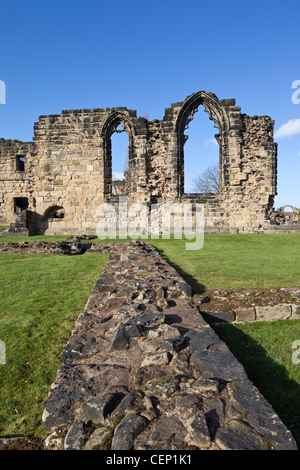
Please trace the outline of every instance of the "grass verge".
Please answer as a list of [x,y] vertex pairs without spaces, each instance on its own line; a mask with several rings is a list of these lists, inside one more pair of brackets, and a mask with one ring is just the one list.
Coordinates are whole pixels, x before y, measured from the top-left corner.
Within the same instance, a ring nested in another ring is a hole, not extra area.
[[300,233],[298,234],[233,234],[205,235],[203,248],[198,251],[185,251],[185,240],[151,240],[152,244],[157,247],[162,256],[179,272],[192,287],[194,294],[199,294],[205,290],[222,289],[262,288],[274,286],[286,287],[300,285]]
[[300,449],[300,365],[293,362],[293,354],[298,352],[292,346],[295,341],[300,340],[300,320],[279,320],[274,322],[257,322],[246,324],[235,324],[213,325],[214,329],[221,339],[225,342],[236,357],[243,365],[249,378],[273,407],[284,423],[291,431],[297,443],[298,449]]
[[0,339],[5,342],[6,356],[6,364],[0,364],[0,436],[43,436],[43,429],[41,421],[44,399],[51,384],[55,378],[57,369],[61,364],[61,353],[71,334],[76,318],[83,309],[96,281],[100,276],[108,260],[108,255],[100,254],[87,254],[83,256],[0,255],[1,296],[0,301]]
[[[144,241],[153,244],[158,250],[163,258],[167,260],[192,287],[194,294],[201,294],[204,290],[221,289],[231,289],[275,287],[285,287],[300,285],[300,233],[295,234],[207,234],[204,238],[204,247],[200,250],[186,250],[186,239],[145,239]],[[1,237],[0,242],[12,242],[41,240],[46,241],[58,241],[65,240],[67,236],[36,236],[34,237]],[[93,240],[93,242],[101,242],[98,238]],[[106,242],[119,240],[103,240]]]

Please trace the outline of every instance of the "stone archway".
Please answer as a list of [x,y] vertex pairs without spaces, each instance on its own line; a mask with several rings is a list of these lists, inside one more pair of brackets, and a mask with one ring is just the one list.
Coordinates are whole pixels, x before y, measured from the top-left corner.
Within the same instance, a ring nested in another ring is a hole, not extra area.
[[63,207],[62,206],[54,205],[50,207],[46,209],[46,210],[44,213],[43,219],[48,221],[64,219],[65,217],[65,211]]
[[212,121],[216,124],[219,132],[215,136],[220,148],[219,152],[220,172],[220,184],[221,192],[224,187],[226,178],[224,166],[224,157],[228,144],[229,119],[225,110],[221,105],[218,99],[214,94],[200,91],[188,97],[184,102],[178,115],[175,127],[176,139],[176,150],[178,177],[178,196],[182,197],[184,193],[184,145],[187,139],[187,137],[184,132],[188,124],[194,117],[195,112],[197,112],[199,106],[202,105]]
[[[129,116],[121,112],[113,112],[107,119],[103,125],[101,132],[103,151],[103,169],[104,183],[103,192],[105,198],[111,197],[113,185],[112,182],[112,150],[111,137],[116,132],[127,132],[129,141],[128,150],[128,169],[125,173],[125,181],[121,188],[124,195],[128,194],[132,185],[132,174],[133,176],[132,168],[135,155],[134,146],[134,138],[136,134],[134,126]],[[122,126],[122,131],[117,130],[118,126]]]

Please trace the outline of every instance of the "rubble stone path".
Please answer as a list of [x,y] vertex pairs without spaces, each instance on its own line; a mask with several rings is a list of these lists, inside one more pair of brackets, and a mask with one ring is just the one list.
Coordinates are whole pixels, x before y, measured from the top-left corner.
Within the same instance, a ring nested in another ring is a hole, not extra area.
[[282,450],[297,449],[294,439],[270,405],[248,378],[243,367],[202,317],[191,297],[191,288],[159,254],[154,247],[143,242],[134,241],[107,245],[91,244],[87,252],[110,250],[110,261],[97,282],[84,310],[79,316],[71,336],[62,353],[63,364],[59,369],[44,404],[43,423],[48,436],[45,443],[47,449],[124,450],[220,450]]

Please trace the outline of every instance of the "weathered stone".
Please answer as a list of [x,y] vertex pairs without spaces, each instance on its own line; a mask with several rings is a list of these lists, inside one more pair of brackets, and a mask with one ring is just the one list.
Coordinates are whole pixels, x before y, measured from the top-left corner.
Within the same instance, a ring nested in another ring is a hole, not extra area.
[[252,308],[239,308],[234,310],[235,314],[235,321],[237,322],[241,322],[254,321],[255,319],[255,310],[252,306]]
[[232,420],[224,429],[220,428],[217,432],[215,439],[215,444],[222,450],[271,450],[272,446],[268,442],[268,440],[261,437],[252,432],[250,427],[236,420]]
[[145,335],[152,329],[164,322],[165,316],[161,313],[149,311],[145,311],[135,316],[127,322],[119,327],[112,348],[116,350],[122,350],[127,349],[130,345],[130,338],[136,338],[141,337]]
[[271,406],[252,383],[248,380],[234,383],[227,385],[227,391],[230,397],[230,407],[228,412],[232,419],[241,420],[247,425],[251,427],[258,434],[263,437],[268,444],[268,448],[272,448],[278,450],[292,450],[297,448],[291,433],[283,424]]
[[133,449],[134,444],[134,440],[144,429],[147,425],[147,420],[143,417],[136,414],[131,414],[126,415],[125,417],[117,427],[114,434],[112,441],[111,448],[112,451],[121,450],[129,450]]
[[192,294],[192,289],[187,283],[183,283],[181,282],[176,285],[177,290],[183,295],[187,297],[190,297]]
[[189,350],[192,352],[198,352],[201,350],[206,350],[210,345],[215,344],[219,342],[221,345],[221,340],[216,334],[210,327],[208,328],[205,327],[200,330],[192,330],[188,332],[185,336],[189,343]]
[[162,416],[159,420],[155,422],[152,432],[149,439],[149,443],[155,450],[159,445],[164,444],[168,446],[163,448],[167,449],[171,449],[175,446],[179,446],[180,444],[184,443],[187,434],[187,430],[183,424],[178,418],[174,417],[170,418],[171,417]]
[[220,323],[233,322],[235,319],[235,315],[234,311],[222,312],[213,312],[201,311],[201,313],[204,319],[210,324],[216,323]]
[[128,414],[129,413],[134,413],[136,414],[141,412],[143,408],[143,403],[142,396],[140,392],[134,391],[136,392],[131,392],[123,398],[121,402],[117,407],[112,414],[114,416],[124,416]]
[[69,423],[75,416],[78,403],[82,405],[87,401],[99,395],[99,393],[104,393],[107,386],[120,385],[128,383],[130,374],[130,369],[122,366],[106,364],[76,365],[72,365],[62,366],[58,371],[54,388],[50,390],[45,402],[43,414],[42,418],[44,426],[47,432],[53,432],[61,426]]
[[90,437],[85,445],[82,450],[97,450],[103,448],[112,437],[112,430],[104,427],[99,427],[101,428],[96,429]]
[[210,434],[209,433],[206,422],[205,417],[202,411],[198,411],[194,417],[191,421],[187,423],[187,429],[191,435],[195,443],[200,449],[205,450],[210,448],[212,443],[211,442]]
[[85,433],[84,430],[84,423],[82,422],[73,422],[75,423],[71,424],[66,435],[64,442],[64,449],[67,450],[80,450],[87,438]]
[[127,336],[123,326],[120,326],[118,329],[116,336],[112,345],[112,349],[117,350],[123,350],[128,348],[130,344],[129,342],[129,338]]
[[148,356],[144,358],[141,364],[141,367],[154,366],[163,366],[168,364],[172,358],[171,354],[167,352],[164,352],[160,353],[156,353]]
[[191,358],[191,362],[196,369],[204,378],[214,379],[219,379],[225,381],[242,380],[246,379],[246,374],[244,368],[237,360],[230,351],[227,352],[206,350],[201,352],[192,354]]
[[80,335],[73,336],[65,347],[62,354],[62,361],[64,364],[72,362],[77,362],[81,359],[95,354],[101,350],[105,348],[106,341],[99,334],[95,334],[92,329],[85,332]]
[[188,395],[177,395],[176,400],[176,406],[179,410],[180,414],[180,416],[184,421],[185,422],[195,416],[199,410],[200,403],[201,401],[199,395],[190,394]]
[[55,432],[47,436],[47,437],[44,442],[44,446],[46,450],[63,450],[64,448],[64,436],[60,434],[62,433],[56,432]]
[[194,385],[194,387],[198,388],[201,392],[206,393],[216,393],[218,392],[220,387],[218,381],[205,378],[199,378]]
[[181,336],[179,337],[173,338],[169,338],[165,340],[162,342],[160,347],[165,350],[171,353],[178,352],[184,348],[187,343],[187,339]]
[[161,379],[155,379],[146,383],[147,390],[149,390],[156,396],[168,397],[174,393],[179,389],[179,385],[178,380],[175,380],[173,376],[169,377],[167,376]]
[[151,398],[145,395],[143,401],[144,408],[141,412],[140,415],[148,419],[148,421],[150,421],[154,420],[157,416],[157,414],[154,408]]
[[295,304],[291,305],[292,310],[292,314],[291,318],[300,318],[300,305],[296,305]]
[[104,424],[106,417],[114,410],[121,400],[124,395],[120,393],[107,393],[96,398],[88,401],[84,403],[83,408],[86,415],[87,419],[97,424]]
[[281,319],[287,319],[291,317],[292,312],[291,305],[279,304],[278,305],[271,307],[272,306],[259,307],[255,307],[256,316],[256,320],[261,321],[271,321]]
[[[248,116],[242,113],[240,107],[226,104],[229,100],[219,100],[214,94],[199,90],[174,106],[167,108],[164,119],[149,121],[144,117],[137,117],[136,112],[125,108],[101,108],[63,111],[59,116],[40,116],[34,127],[34,140],[30,142],[0,139],[0,174],[0,223],[11,224],[12,235],[17,229],[32,234],[95,234],[98,219],[93,209],[109,202],[115,207],[118,219],[124,215],[124,210],[119,205],[118,196],[127,196],[129,202],[142,204],[143,208],[151,208],[152,202],[157,203],[160,209],[164,209],[163,203],[191,202],[195,211],[197,203],[205,204],[206,215],[205,220],[206,231],[217,232],[257,232],[288,227],[299,227],[300,210],[293,207],[293,220],[288,220],[283,207],[276,212],[273,208],[277,179],[277,146],[274,140],[274,121],[268,116]],[[219,131],[221,176],[219,194],[184,194],[184,144],[186,140],[185,130],[200,105],[203,106]],[[121,124],[129,139],[128,169],[124,175],[124,181],[112,181],[112,155],[111,136]],[[191,296],[190,285],[179,285],[178,296]],[[141,255],[137,253],[129,253],[127,260],[143,265]],[[25,220],[20,222],[16,209],[25,213]],[[149,292],[137,294],[148,297],[155,295]],[[111,220],[107,215],[103,220],[103,226]],[[114,260],[120,260],[120,254],[114,254]],[[175,231],[177,227],[173,222],[170,230]],[[161,233],[167,222],[163,222],[160,228]],[[95,148],[99,150],[95,159]],[[22,166],[20,158],[25,158]]]

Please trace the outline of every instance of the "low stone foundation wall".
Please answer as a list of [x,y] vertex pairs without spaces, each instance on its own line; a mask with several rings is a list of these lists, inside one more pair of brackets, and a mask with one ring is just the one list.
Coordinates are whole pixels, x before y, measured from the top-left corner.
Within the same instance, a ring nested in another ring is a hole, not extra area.
[[92,244],[91,242],[81,241],[80,237],[72,239],[69,241],[45,242],[41,241],[25,242],[16,242],[0,243],[0,254],[18,253],[45,254],[79,255],[89,251],[90,252],[95,252],[108,253],[111,249],[111,243]]
[[71,336],[62,353],[62,364],[45,400],[43,422],[48,436],[44,444],[48,449],[170,450],[193,449],[227,450],[296,449],[295,440],[270,405],[248,378],[242,366],[203,318],[191,297],[191,287],[160,256],[153,246],[140,242],[126,242],[110,245],[110,260],[77,321]]
[[292,320],[300,319],[300,287],[296,286],[285,287],[254,289],[247,289],[236,291],[229,291],[224,289],[219,291],[207,291],[202,295],[193,296],[193,300],[199,308],[202,315],[208,323],[213,323],[236,322],[236,323],[262,321],[271,321],[291,319]]
[[224,323],[228,322],[233,323],[240,323],[260,321],[271,321],[291,319],[293,320],[300,319],[300,305],[294,304],[279,304],[275,306],[270,306],[243,308],[244,307],[238,308],[233,311],[225,312],[219,312],[201,311],[202,315],[207,322],[211,324],[216,323]]

